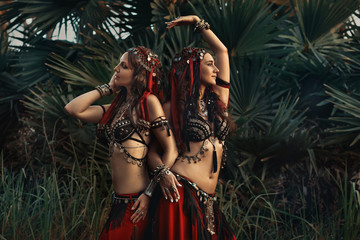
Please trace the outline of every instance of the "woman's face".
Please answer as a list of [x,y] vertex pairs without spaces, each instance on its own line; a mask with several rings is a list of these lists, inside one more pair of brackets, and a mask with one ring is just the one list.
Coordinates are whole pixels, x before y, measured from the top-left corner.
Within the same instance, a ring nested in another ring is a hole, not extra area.
[[134,69],[131,65],[128,60],[128,52],[125,52],[120,59],[120,61],[118,65],[114,68],[115,73],[115,77],[114,82],[116,87],[118,88],[123,86],[125,87],[129,87],[132,85],[133,79]]
[[206,53],[200,63],[200,67],[201,75],[200,83],[206,86],[212,85],[216,85],[216,80],[217,74],[219,71],[219,70],[215,65],[215,63],[213,58],[210,53]]

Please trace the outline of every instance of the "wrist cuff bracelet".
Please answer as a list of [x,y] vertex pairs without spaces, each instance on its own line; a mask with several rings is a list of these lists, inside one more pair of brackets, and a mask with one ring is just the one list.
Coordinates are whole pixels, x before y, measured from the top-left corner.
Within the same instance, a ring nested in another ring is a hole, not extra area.
[[153,191],[154,191],[157,184],[157,181],[153,178],[150,182],[148,186],[144,192],[144,194],[150,198],[151,198]]
[[199,21],[195,24],[194,31],[194,32],[199,33],[204,29],[209,30],[210,28],[210,24],[204,21],[204,19],[203,19]]

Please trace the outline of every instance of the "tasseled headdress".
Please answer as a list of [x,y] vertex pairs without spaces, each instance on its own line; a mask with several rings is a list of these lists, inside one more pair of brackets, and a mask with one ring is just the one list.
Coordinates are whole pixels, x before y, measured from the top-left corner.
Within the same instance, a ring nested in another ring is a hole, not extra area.
[[[149,111],[147,103],[147,97],[151,94],[155,94],[161,101],[163,96],[162,92],[159,87],[162,76],[162,66],[157,55],[150,50],[143,46],[139,46],[135,48],[131,48],[126,52],[137,55],[139,64],[146,70],[146,88],[139,100],[140,106],[139,117],[149,122]],[[114,99],[111,105],[104,115],[99,124],[106,124],[110,120],[111,120],[114,114],[121,104],[126,98],[126,87],[121,90]]]

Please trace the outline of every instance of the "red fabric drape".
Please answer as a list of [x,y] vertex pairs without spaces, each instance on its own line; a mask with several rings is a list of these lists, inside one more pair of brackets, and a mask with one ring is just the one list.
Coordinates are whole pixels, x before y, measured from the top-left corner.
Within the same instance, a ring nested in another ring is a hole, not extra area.
[[[195,214],[200,213],[200,219],[203,219],[203,212],[197,200],[196,202],[198,213],[194,212],[194,216],[189,216],[184,208],[184,188],[188,186],[183,185],[182,183],[183,187],[178,188],[180,196],[179,202],[172,203],[168,200],[167,200],[162,196],[159,202],[156,212],[155,216],[154,231],[153,239],[160,240],[199,240],[197,236],[198,229],[197,228],[198,223]],[[195,190],[192,189],[191,193],[194,199],[198,199]],[[232,236],[229,238],[224,238],[224,240],[237,240],[233,234],[229,234]],[[215,234],[211,236],[211,240],[217,240],[219,235]],[[200,225],[201,225],[204,230],[206,228],[205,223],[201,221]],[[193,220],[195,224],[191,224]]]
[[[98,240],[115,240],[119,239],[124,240],[142,240],[147,238],[144,236],[145,230],[149,222],[148,217],[136,223],[131,223],[130,218],[135,211],[130,209],[135,202],[131,200],[127,205],[125,215],[121,223],[120,227],[112,227],[112,225],[116,223],[111,222],[108,232],[105,227]],[[139,192],[134,194],[117,194],[117,196],[122,197],[127,197],[131,199],[133,197],[139,197]]]
[[[172,203],[168,200],[162,197],[159,204],[159,209],[156,215],[157,220],[156,225],[154,239],[162,240],[166,240],[170,239],[175,240],[198,240],[197,238],[196,224],[193,226],[191,223],[191,216],[184,214],[183,204],[184,196],[184,188],[179,186],[178,190],[180,195],[180,199],[178,203]],[[194,217],[195,221],[196,221],[195,215]]]

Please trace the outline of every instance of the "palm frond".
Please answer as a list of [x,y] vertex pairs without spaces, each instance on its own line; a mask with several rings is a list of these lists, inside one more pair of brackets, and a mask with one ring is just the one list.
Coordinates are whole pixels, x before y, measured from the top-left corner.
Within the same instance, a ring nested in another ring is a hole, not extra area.
[[333,103],[335,108],[342,112],[338,116],[330,117],[329,120],[335,123],[338,126],[331,128],[325,130],[336,135],[331,137],[327,140],[327,144],[331,144],[345,142],[350,142],[350,147],[357,143],[360,139],[360,96],[357,94],[352,94],[352,96],[337,89],[336,88],[325,85],[327,91],[325,92],[335,100],[328,100]]
[[291,1],[295,10],[298,21],[304,36],[310,43],[314,43],[317,39],[337,30],[337,28],[359,8],[360,4],[359,0],[334,0],[336,1],[318,0],[305,1],[299,0]]
[[236,58],[231,60],[231,77],[230,100],[230,105],[233,118],[241,129],[247,129],[247,131],[265,131],[270,125],[271,121],[275,114],[275,110],[280,98],[286,91],[286,90],[275,91],[271,90],[272,83],[271,80],[270,75],[267,71],[266,60],[262,58]]
[[82,86],[90,86],[94,87],[100,84],[108,82],[111,77],[112,69],[109,65],[102,61],[92,61],[80,60],[78,64],[70,62],[70,61],[60,55],[52,54],[50,59],[50,63],[46,65],[54,70],[56,74],[63,78],[68,83],[73,85]]
[[13,1],[0,7],[0,11],[5,11],[0,16],[0,23],[9,23],[7,28],[11,30],[15,29],[19,26],[23,25],[27,19],[32,19],[32,22],[25,27],[31,38],[25,40],[28,41],[30,40],[35,41],[41,39],[43,35],[53,31],[54,29],[58,29],[59,34],[64,28],[66,32],[69,24],[74,31],[78,42],[82,41],[80,33],[83,33],[88,36],[94,35],[88,24],[96,28],[110,33],[112,32],[119,37],[123,33],[136,31],[150,25],[151,14],[149,1],[142,0],[132,1],[101,1],[95,0],[67,1],[47,0],[43,1],[31,0],[21,0],[19,1]]
[[[271,5],[269,6],[267,1],[263,0],[257,1],[248,0],[242,1],[227,1],[223,0],[219,1],[214,0],[206,1],[198,0],[193,6],[195,12],[199,15],[204,17],[210,24],[215,34],[216,34],[229,50],[232,56],[241,55],[239,56],[257,53],[265,54],[265,53],[272,50],[273,45],[269,45],[273,39],[287,29],[287,25],[280,25],[286,19],[286,15],[276,20],[275,15],[282,9],[280,8],[272,12],[270,11]],[[279,30],[279,26],[284,28]]]

